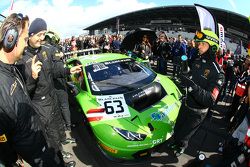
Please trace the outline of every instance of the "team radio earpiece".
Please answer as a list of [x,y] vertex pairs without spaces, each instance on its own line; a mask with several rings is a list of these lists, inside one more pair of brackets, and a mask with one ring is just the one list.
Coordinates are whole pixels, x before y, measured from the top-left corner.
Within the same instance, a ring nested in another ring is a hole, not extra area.
[[15,27],[17,26],[12,26],[8,28],[5,33],[3,39],[2,43],[3,45],[4,50],[7,52],[11,52],[14,48],[17,42],[19,34],[18,31],[19,30]]

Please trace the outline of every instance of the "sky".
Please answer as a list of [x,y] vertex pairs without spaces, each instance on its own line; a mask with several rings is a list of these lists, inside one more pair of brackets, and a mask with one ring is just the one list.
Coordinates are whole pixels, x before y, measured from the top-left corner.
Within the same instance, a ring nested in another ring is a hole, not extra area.
[[206,6],[220,8],[234,12],[242,15],[247,17],[250,16],[250,0],[35,0],[14,0],[13,10],[10,10],[11,2],[13,0],[1,0],[0,7],[0,13],[6,16],[14,12],[18,13],[22,13],[29,16],[31,22],[38,17],[42,18],[47,21],[48,28],[55,31],[63,38],[70,37],[73,35],[77,36],[83,33],[82,29],[99,22],[119,15],[143,9],[163,6],[182,5],[192,5],[195,3]]

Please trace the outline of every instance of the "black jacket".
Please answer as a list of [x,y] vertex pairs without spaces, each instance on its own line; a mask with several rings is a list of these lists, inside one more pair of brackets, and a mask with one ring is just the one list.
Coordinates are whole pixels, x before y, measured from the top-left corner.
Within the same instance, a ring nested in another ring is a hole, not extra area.
[[156,49],[154,55],[155,55],[164,59],[168,58],[171,53],[171,49],[172,49],[168,42],[158,42],[156,46]]
[[[63,65],[63,63],[54,61],[52,59],[53,56],[50,54],[55,54],[55,50],[54,47],[50,47],[43,45],[40,48],[36,49],[34,49],[30,46],[26,48],[24,56],[22,62],[19,64],[23,64],[22,68],[25,68],[25,73],[24,75],[28,90],[31,96],[32,101],[37,99],[40,100],[39,98],[50,93],[54,90],[54,86],[53,79],[62,77],[62,78],[66,77],[67,74],[69,74],[69,69],[65,69]],[[39,74],[39,76],[37,80],[33,80],[31,73],[31,68],[32,58],[36,55],[37,55],[37,59],[42,62],[42,68]]]
[[191,72],[191,78],[195,84],[193,87],[188,89],[189,90],[187,95],[186,104],[190,107],[194,108],[203,109],[213,106],[215,102],[223,84],[224,80],[224,74],[218,64],[215,60],[215,56],[209,54],[209,52],[207,52],[201,57],[199,57],[195,59],[192,65]]
[[31,157],[42,150],[46,144],[42,129],[41,123],[39,118],[36,112],[35,106],[33,106],[24,83],[22,78],[18,70],[12,65],[7,65],[0,61],[0,76],[1,80],[0,95],[0,134],[1,138],[0,147],[0,160],[2,160],[6,163],[10,163],[13,159],[13,155],[10,154],[10,152],[14,153],[16,151],[19,155],[25,159],[31,159]]
[[[51,54],[52,58],[52,62],[56,64],[58,65],[56,66],[64,66],[64,63],[62,57],[59,55],[63,54],[56,45],[52,45],[48,43],[44,44],[48,47],[51,47],[52,51],[53,49],[54,54]],[[66,91],[67,90],[66,79],[65,77],[55,78],[54,76],[53,80],[55,89],[58,90],[62,90]]]
[[[63,64],[58,62],[53,62],[51,54],[55,54],[55,49],[52,47],[50,47],[43,45],[42,46],[36,49],[33,48],[29,46],[26,48],[22,60],[18,62],[19,69],[20,67],[22,72],[22,74],[24,77],[25,83],[27,84],[27,88],[33,102],[39,103],[45,98],[49,98],[54,97],[55,91],[54,93],[55,88],[54,87],[53,78],[64,77],[69,73],[69,69],[64,68]],[[37,56],[37,60],[35,61],[39,60],[42,64],[42,68],[40,72],[39,71],[39,76],[36,80],[32,78],[32,72],[31,67],[32,59],[36,54]],[[49,111],[42,111],[41,109],[40,115],[46,118],[49,118],[51,113],[46,113]]]

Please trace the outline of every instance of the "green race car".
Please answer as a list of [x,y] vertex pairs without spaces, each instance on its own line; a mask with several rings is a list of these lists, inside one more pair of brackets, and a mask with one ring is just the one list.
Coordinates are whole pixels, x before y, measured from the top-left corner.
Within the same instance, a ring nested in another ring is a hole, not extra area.
[[126,55],[110,53],[104,54],[88,55],[67,60],[67,66],[70,67],[81,64],[83,68],[82,73],[71,75],[71,80],[76,88],[75,95],[76,99],[80,106],[81,110],[96,138],[98,145],[106,156],[115,160],[130,160],[142,157],[149,156],[152,150],[158,145],[164,142],[171,137],[180,106],[181,93],[173,82],[167,77],[156,73],[151,69],[139,63]]

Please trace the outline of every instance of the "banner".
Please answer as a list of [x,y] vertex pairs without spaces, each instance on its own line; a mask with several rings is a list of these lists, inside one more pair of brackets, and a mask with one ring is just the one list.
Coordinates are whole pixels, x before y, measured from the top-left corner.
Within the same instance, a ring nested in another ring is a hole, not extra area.
[[218,26],[216,20],[212,14],[213,13],[210,13],[208,9],[207,9],[203,6],[196,4],[194,4],[198,13],[199,18],[200,22],[201,30],[203,30],[205,28],[209,28],[218,35]]
[[225,41],[224,37],[225,39],[224,26],[222,24],[218,23],[219,37],[219,46],[222,50],[224,46],[222,45],[226,45],[225,44],[224,40]]
[[14,4],[14,0],[11,0],[11,3],[9,11],[10,9],[10,14],[13,9]]

